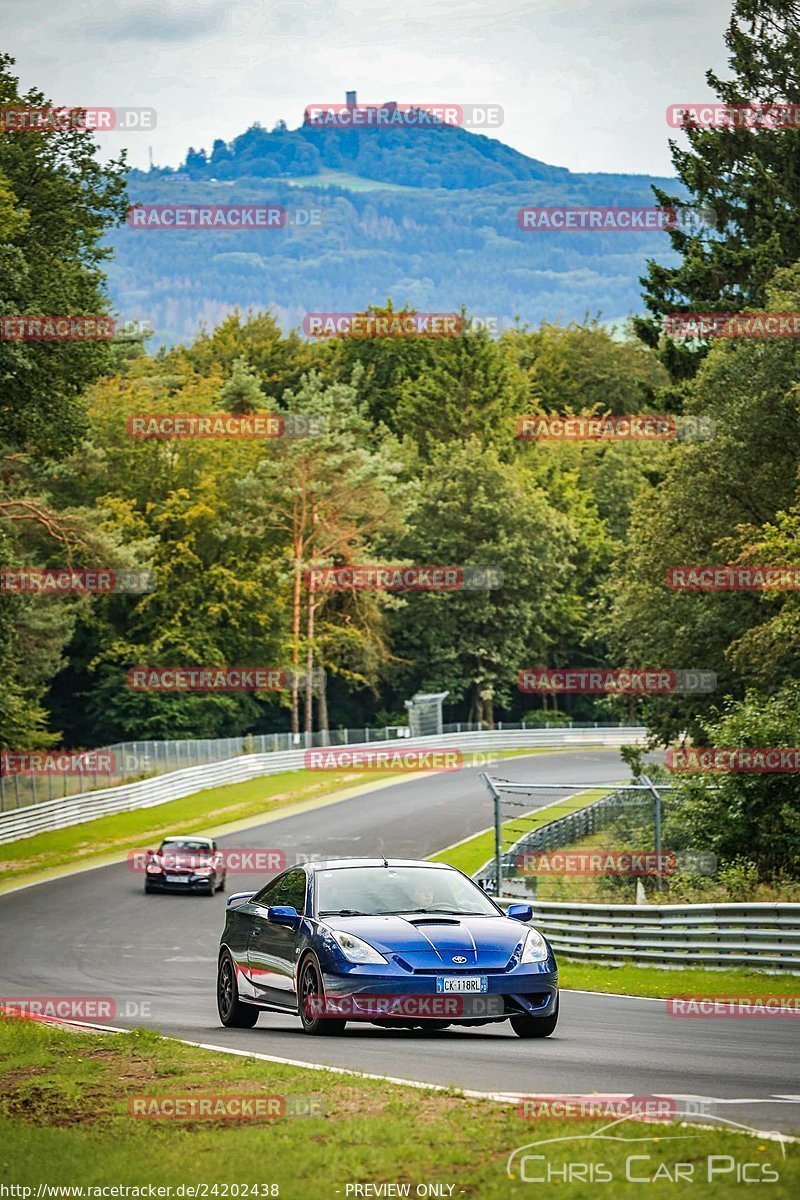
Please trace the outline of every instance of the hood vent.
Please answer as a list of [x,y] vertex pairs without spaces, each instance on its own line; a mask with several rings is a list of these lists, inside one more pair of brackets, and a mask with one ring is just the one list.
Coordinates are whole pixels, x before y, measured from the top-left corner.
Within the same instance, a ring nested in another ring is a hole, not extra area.
[[443,917],[432,917],[408,918],[410,924],[416,927],[424,925],[438,925],[456,926],[460,925],[461,920]]

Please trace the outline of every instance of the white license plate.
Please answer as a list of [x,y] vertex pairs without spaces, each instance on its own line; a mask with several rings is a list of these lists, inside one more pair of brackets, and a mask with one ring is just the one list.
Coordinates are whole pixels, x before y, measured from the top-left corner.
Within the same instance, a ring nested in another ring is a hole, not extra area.
[[190,881],[188,876],[166,875],[165,878],[166,882],[175,883],[187,883]]
[[483,993],[488,991],[488,978],[484,976],[449,976],[447,977],[437,977],[437,993]]

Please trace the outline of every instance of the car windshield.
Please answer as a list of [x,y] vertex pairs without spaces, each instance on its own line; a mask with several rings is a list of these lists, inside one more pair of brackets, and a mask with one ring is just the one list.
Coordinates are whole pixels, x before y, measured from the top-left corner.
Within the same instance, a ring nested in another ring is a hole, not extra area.
[[314,874],[318,915],[379,915],[420,913],[499,916],[497,910],[481,889],[456,871],[424,867],[396,866],[389,865],[323,869]]
[[207,842],[189,839],[176,839],[162,842],[160,849],[161,852],[173,853],[178,852],[199,852],[211,855],[212,851],[211,848]]

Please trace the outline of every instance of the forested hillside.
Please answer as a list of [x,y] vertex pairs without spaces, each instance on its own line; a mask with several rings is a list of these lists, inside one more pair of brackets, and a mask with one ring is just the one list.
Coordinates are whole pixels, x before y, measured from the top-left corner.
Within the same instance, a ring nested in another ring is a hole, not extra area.
[[632,175],[582,175],[526,157],[497,140],[456,128],[338,130],[305,127],[268,131],[256,125],[227,145],[217,139],[209,153],[191,150],[179,170],[132,171],[128,181],[130,200],[142,204],[275,204],[316,214],[307,224],[273,230],[216,231],[119,229],[108,236],[115,255],[108,272],[111,294],[121,317],[151,322],[155,345],[173,344],[219,322],[235,308],[273,311],[284,330],[299,327],[306,311],[355,311],[388,298],[429,311],[457,311],[462,305],[506,328],[518,318],[526,322],[583,320],[588,313],[612,321],[642,310],[638,279],[649,256],[674,264],[675,256],[664,232],[557,233],[520,230],[516,215],[524,205],[653,206],[652,184],[675,190],[676,181]]

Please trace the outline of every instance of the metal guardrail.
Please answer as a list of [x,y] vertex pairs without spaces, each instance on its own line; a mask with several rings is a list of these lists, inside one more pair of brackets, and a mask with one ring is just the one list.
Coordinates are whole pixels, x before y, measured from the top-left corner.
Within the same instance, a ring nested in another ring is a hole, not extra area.
[[[133,783],[54,800],[0,814],[0,844],[85,822],[110,814],[155,806],[205,790],[226,784],[246,781],[259,776],[304,768],[305,749],[266,754],[255,753],[177,771]],[[498,730],[446,735],[440,737],[368,742],[351,748],[394,749],[447,747],[461,750],[484,752],[503,749],[548,747],[555,748],[599,745],[614,746],[632,744],[644,739],[647,731],[641,727],[528,730]]]
[[[775,972],[800,973],[800,903],[738,903],[666,905],[607,905],[588,903],[533,902],[533,925],[547,937],[556,951],[565,957],[612,963],[652,963],[659,966],[689,964],[716,967],[747,967]],[[501,897],[500,904],[519,903],[520,897]]]

